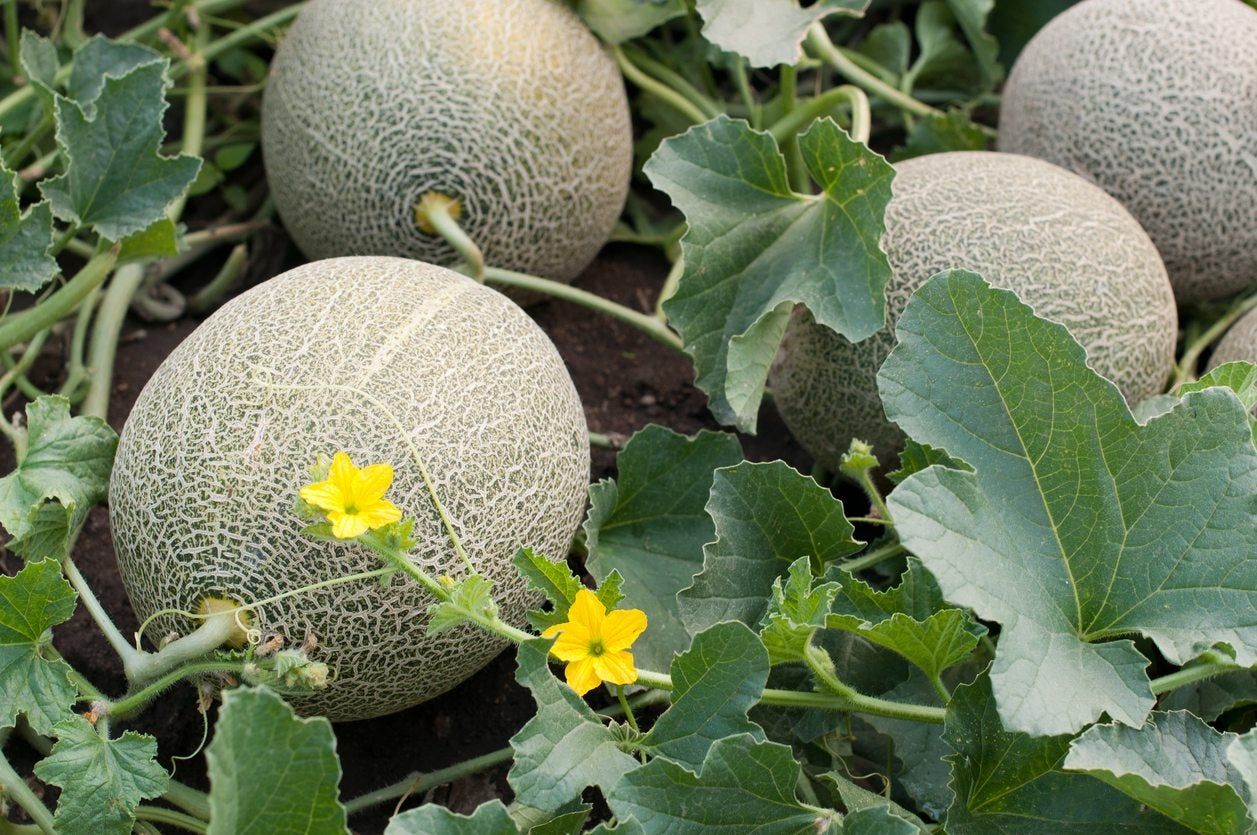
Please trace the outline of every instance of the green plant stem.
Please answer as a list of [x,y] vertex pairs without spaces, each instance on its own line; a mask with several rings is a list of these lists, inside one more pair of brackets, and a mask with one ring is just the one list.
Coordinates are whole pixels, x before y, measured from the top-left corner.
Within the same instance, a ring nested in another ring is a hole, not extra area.
[[55,835],[53,815],[10,764],[4,754],[0,750],[0,793],[23,809],[41,831],[49,835]]
[[636,732],[641,732],[633,711],[626,698],[624,690],[624,685],[616,685],[616,692],[618,701],[622,711],[631,729]]
[[831,66],[843,76],[859,87],[904,111],[920,116],[941,116],[942,112],[902,92],[856,64],[835,46],[821,23],[816,23],[809,30],[806,44],[813,55]]
[[462,257],[469,275],[478,282],[483,284],[485,280],[485,263],[483,254],[480,248],[466,233],[458,223],[454,213],[460,209],[457,200],[436,192],[430,192],[422,196],[415,208],[415,218],[422,230],[440,236]]
[[842,569],[850,573],[854,574],[867,569],[882,562],[907,553],[907,549],[897,542],[874,549],[861,556],[845,562],[840,565]]
[[[799,193],[809,193],[811,189],[811,182],[799,144],[797,131],[778,139],[778,143],[786,160],[788,174],[792,189]],[[797,108],[797,68],[791,65],[782,65],[780,72],[780,88],[781,114],[776,124],[789,117]]]
[[196,817],[206,820],[210,819],[210,806],[207,794],[172,779],[161,798]]
[[74,402],[79,388],[89,378],[84,359],[85,346],[90,323],[102,289],[98,286],[91,291],[79,307],[71,340],[66,378],[60,389],[61,394]]
[[555,281],[490,266],[486,268],[486,280],[490,283],[528,290],[572,302],[606,314],[638,329],[662,344],[679,351],[683,350],[683,343],[679,336],[656,318],[631,309],[589,292]]
[[1182,687],[1222,674],[1244,669],[1242,666],[1218,652],[1210,651],[1202,655],[1196,663],[1151,681],[1152,692],[1156,695],[1161,695]]
[[864,144],[868,144],[871,128],[871,110],[868,98],[864,91],[855,85],[842,85],[809,100],[787,113],[768,129],[781,146],[812,121],[834,111],[837,106],[845,104],[851,108],[850,128],[849,133],[853,139]]
[[6,164],[12,170],[18,170],[21,166],[23,161],[30,152],[52,132],[54,122],[51,116],[45,116],[38,126],[29,132],[11,148],[6,157]]
[[674,296],[684,271],[684,257],[679,255],[674,260],[657,297],[655,312],[655,318],[666,324],[667,318],[663,308],[665,303]]
[[137,807],[135,813],[138,820],[165,824],[196,833],[208,833],[208,825],[205,821],[177,811],[149,805],[142,805]]
[[188,634],[173,641],[154,653],[140,651],[124,659],[124,669],[128,680],[134,687],[150,681],[179,666],[203,657],[220,648],[239,632],[236,613],[232,611],[217,612],[204,619],[198,627]]
[[80,601],[109,644],[123,661],[125,667],[135,657],[139,655],[139,651],[135,649],[116,626],[71,558],[66,558],[62,563],[63,573],[78,595]]
[[937,724],[942,724],[945,718],[945,709],[938,707],[892,702],[863,695],[839,679],[827,654],[820,648],[809,645],[805,653],[805,662],[820,684],[834,694],[854,705],[851,710],[900,719]]
[[39,835],[45,831],[36,825],[30,824],[16,824],[11,822],[4,817],[0,817],[0,835]]
[[[194,34],[193,53],[185,64],[189,71],[188,88],[184,103],[184,122],[181,140],[183,153],[194,156],[200,156],[203,150],[206,125],[207,103],[206,87],[208,72],[208,59],[204,56],[210,31],[208,26],[202,25]],[[168,208],[167,216],[176,223],[182,215],[187,199],[186,189]]]
[[14,362],[6,351],[3,355],[7,369],[5,374],[0,377],[0,399],[6,394],[10,386],[19,382],[40,354],[51,330],[44,330],[35,336],[28,344],[20,358]]
[[713,118],[724,112],[720,106],[682,76],[664,64],[650,57],[640,50],[630,45],[624,45],[623,48],[628,59],[637,67],[686,97],[705,114],[707,119]]
[[0,326],[0,351],[6,351],[14,345],[31,339],[37,334],[69,315],[90,292],[104,282],[116,263],[119,248],[116,244],[110,251],[95,256],[67,283],[36,306],[8,317]]
[[[292,21],[304,9],[305,3],[297,3],[255,20],[210,43],[199,53],[204,62],[209,63],[223,53],[249,40]],[[177,80],[189,69],[185,63],[172,68],[171,76]]]
[[1194,381],[1200,358],[1204,351],[1212,345],[1240,318],[1252,309],[1257,308],[1257,293],[1239,300],[1222,316],[1192,340],[1185,348],[1182,357],[1175,368],[1171,384],[1171,391],[1184,383]]
[[23,75],[20,58],[20,28],[18,16],[18,0],[6,0],[4,12],[4,23],[7,49],[9,53],[10,70],[14,77]]
[[461,777],[481,771],[511,761],[513,757],[513,748],[507,747],[462,762],[446,768],[426,773],[415,772],[395,783],[345,802],[344,806],[348,814],[353,815],[380,804],[412,794],[425,792],[432,788],[451,782]]
[[597,448],[613,450],[620,448],[609,436],[601,433],[589,432],[590,445]]
[[861,469],[855,479],[881,517],[885,520],[887,525],[893,528],[894,522],[883,497],[873,480],[869,469]]
[[117,719],[124,719],[140,711],[155,698],[174,685],[189,678],[215,674],[229,674],[240,675],[244,670],[244,665],[238,662],[230,662],[210,660],[190,663],[172,670],[118,699],[106,702],[103,706],[102,715]]
[[630,60],[624,51],[618,46],[612,46],[612,52],[624,76],[643,91],[655,96],[695,124],[706,122],[709,118],[706,113],[683,95],[664,83],[648,75]]
[[746,60],[740,56],[735,56],[733,62],[733,77],[743,103],[747,110],[752,128],[759,130],[762,126],[762,113],[751,86]]
[[112,385],[114,362],[122,327],[128,310],[144,279],[144,266],[138,263],[128,263],[119,268],[103,296],[92,332],[87,363],[89,378],[88,390],[81,410],[83,414],[107,420],[109,401]]
[[195,314],[204,313],[215,307],[239,279],[247,263],[248,249],[245,243],[235,245],[215,277],[198,291],[187,299],[186,311]]

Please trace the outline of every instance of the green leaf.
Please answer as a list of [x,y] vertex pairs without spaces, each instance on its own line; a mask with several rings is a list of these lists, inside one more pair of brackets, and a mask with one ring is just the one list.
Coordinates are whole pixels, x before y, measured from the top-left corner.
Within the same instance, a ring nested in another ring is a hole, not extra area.
[[860,550],[861,544],[853,539],[854,528],[844,515],[843,505],[824,488],[778,460],[770,463],[744,463],[716,471],[707,508],[715,526],[715,541],[704,547],[704,567],[691,586],[678,595],[681,617],[692,635],[720,621],[735,620],[757,629],[767,609],[773,584],[799,557],[807,557],[816,568]]
[[477,807],[471,815],[461,815],[434,803],[429,803],[394,816],[385,830],[385,835],[518,835],[519,831],[501,801],[496,799],[484,803]]
[[821,779],[828,781],[837,790],[847,812],[844,822],[843,833],[849,835],[853,832],[900,833],[925,833],[929,831],[920,820],[902,807],[883,796],[870,791],[852,782],[838,773],[830,772],[821,775]]
[[774,580],[769,604],[760,636],[773,665],[803,660],[813,634],[824,627],[833,601],[841,588],[835,581],[815,586],[808,558],[801,557],[790,565],[784,586],[781,577]]
[[942,92],[945,96],[955,99],[965,99],[980,91],[984,86],[981,70],[975,57],[956,36],[955,29],[957,21],[947,0],[927,0],[919,6],[914,25],[919,54],[901,84],[908,93],[916,89],[929,89]]
[[451,587],[450,599],[432,604],[428,610],[429,623],[425,634],[436,635],[470,622],[466,612],[480,613],[489,618],[497,614],[498,608],[492,597],[493,582],[478,574],[471,574]]
[[100,735],[90,723],[79,716],[57,723],[52,732],[57,738],[48,757],[36,764],[35,773],[42,781],[62,788],[55,815],[56,830],[63,833],[91,833],[95,835],[128,835],[135,821],[134,810],[141,800],[160,796],[167,788],[170,776],[156,763],[157,745],[153,737],[128,730],[113,740]]
[[955,753],[948,757],[956,799],[946,815],[946,831],[951,835],[995,835],[1002,832],[1023,835],[1090,835],[1100,831],[1145,835],[1183,831],[1161,815],[1141,809],[1140,805],[1100,782],[1084,775],[1065,773],[1060,770],[1070,745],[1069,735],[1034,737],[1006,730],[1001,724],[987,676],[972,684],[958,686],[948,707],[944,737]]
[[747,734],[720,739],[713,744],[698,775],[664,758],[658,758],[626,775],[606,799],[617,818],[634,817],[647,832],[666,832],[672,835],[701,835],[722,829],[728,832],[753,832],[765,835],[792,833],[837,833],[837,813],[802,804],[794,793],[801,772],[790,748],[776,743],[760,742]]
[[105,88],[106,80],[123,78],[139,67],[156,65],[161,66],[164,73],[167,62],[158,52],[141,44],[112,41],[101,35],[96,35],[87,41],[75,52],[74,61],[66,87],[66,97],[78,104],[89,118],[93,115],[95,106]]
[[1106,713],[1123,724],[1140,726],[1154,703],[1142,656],[1127,635],[1146,635],[1171,662],[1183,664],[1218,643],[1230,644],[1242,666],[1257,664],[1257,499],[1257,459],[1246,412],[1233,393],[1215,388],[1187,395],[1177,408],[1143,426],[1136,422],[1117,388],[1087,367],[1085,352],[1061,325],[1037,318],[1013,293],[991,288],[976,274],[956,271],[934,277],[916,293],[897,326],[898,345],[882,367],[878,380],[888,415],[919,441],[946,449],[973,466],[973,473],[934,467],[910,477],[891,494],[890,505],[902,541],[936,578],[947,600],[1004,626],[991,675],[1001,715],[1011,729],[1042,735],[1075,731]]
[[687,10],[684,0],[575,0],[575,9],[589,28],[603,40],[612,44],[618,44],[646,34],[668,20],[685,15]]
[[898,162],[915,157],[936,153],[960,151],[986,151],[987,139],[980,126],[973,122],[965,112],[954,109],[942,114],[925,117],[915,122],[908,135],[906,144],[891,154],[892,161]]
[[573,603],[578,592],[584,587],[563,562],[554,561],[530,548],[522,548],[514,556],[514,565],[523,578],[527,580],[530,587],[539,592],[553,605],[553,611],[548,612],[537,610],[529,612],[529,621],[539,632],[552,625],[565,622],[567,613]]
[[996,0],[989,21],[988,28],[999,44],[999,59],[1004,66],[1011,67],[1022,49],[1038,31],[1054,17],[1080,0]]
[[179,229],[169,217],[164,216],[147,227],[131,235],[121,242],[118,263],[124,263],[130,261],[162,258],[177,255],[180,250],[180,236]]
[[1162,698],[1161,707],[1167,710],[1187,710],[1212,723],[1225,713],[1237,708],[1257,705],[1257,670],[1242,670],[1224,674],[1198,682],[1190,686],[1176,689]]
[[329,722],[321,717],[301,718],[277,695],[263,687],[238,687],[225,691],[213,739],[205,752],[210,783],[211,835],[283,835],[312,832],[346,832],[346,813],[338,798],[341,767],[336,754],[336,740]]
[[987,630],[976,622],[963,610],[947,607],[937,584],[914,560],[910,560],[908,569],[895,587],[879,592],[856,577],[848,575],[842,582],[841,590],[825,623],[827,627],[851,631],[878,645],[894,651],[919,668],[934,682],[943,671],[968,657]]
[[889,72],[880,74],[889,83],[898,84],[899,78],[907,72],[911,53],[912,36],[907,26],[899,20],[875,26],[856,49],[859,53],[869,58]]
[[1246,801],[1248,789],[1228,757],[1228,747],[1239,737],[1235,734],[1220,733],[1189,712],[1154,713],[1149,724],[1137,729],[1114,725],[1097,725],[1087,730],[1072,743],[1063,768],[1087,773],[1125,793],[1141,803],[1199,833],[1222,835],[1251,831],[1254,822],[1249,817]]
[[987,30],[988,21],[996,0],[947,0],[948,5],[964,33],[977,60],[985,84],[989,87],[1003,79],[1003,70],[999,62],[999,45],[996,40]]
[[591,506],[584,527],[588,552],[586,568],[602,583],[613,570],[624,576],[622,590],[629,605],[644,610],[650,626],[633,648],[638,663],[647,669],[666,670],[674,655],[689,646],[690,635],[680,618],[676,594],[691,584],[694,575],[702,568],[704,545],[715,537],[713,524],[705,509],[715,469],[736,464],[743,458],[740,445],[733,435],[703,431],[688,438],[654,424],[636,432],[617,456],[618,480],[604,480],[590,487]]
[[547,666],[550,641],[535,640],[519,645],[517,652],[517,681],[531,691],[537,704],[537,713],[510,741],[516,755],[507,779],[520,803],[546,811],[552,811],[579,797],[587,786],[598,786],[605,795],[637,762],[618,747],[612,732],[572,689],[559,681]]
[[674,686],[671,696],[671,706],[658,719],[641,744],[649,751],[695,771],[702,768],[705,757],[714,742],[729,736],[747,734],[757,741],[764,740],[763,730],[747,718],[747,711],[758,702],[767,681],[769,664],[764,646],[750,629],[739,623],[720,623],[697,635],[690,649],[672,660],[671,675]]
[[[167,206],[180,196],[195,179],[201,160],[188,154],[169,159],[158,153],[164,134],[161,120],[166,109],[166,65],[164,61],[139,65],[122,77],[103,76],[98,96],[90,105],[58,96],[55,103],[58,142],[68,162],[66,173],[39,184],[57,218],[90,227],[106,239],[117,241],[145,229],[163,217]],[[91,82],[84,81],[82,92],[91,92]]]
[[751,129],[746,123],[721,116],[664,142],[644,168],[648,177],[684,214],[689,227],[681,242],[685,267],[676,292],[664,307],[698,369],[696,384],[709,395],[711,411],[719,421],[753,432],[767,374],[795,304],[805,304],[817,322],[857,342],[884,328],[884,289],[891,270],[881,243],[894,170],[883,158],[848,137],[831,119],[818,120],[798,141],[807,170],[821,189],[819,194],[798,194],[790,188],[785,161],[771,135]]
[[[1183,395],[1213,387],[1220,387],[1232,390],[1251,415],[1257,407],[1257,366],[1247,362],[1238,361],[1225,363],[1211,370],[1197,381],[1184,383],[1179,388],[1179,394]],[[1251,423],[1255,439],[1257,439],[1257,420]]]
[[0,262],[5,268],[0,278],[0,289],[35,292],[58,274],[59,268],[56,261],[49,253],[52,242],[52,213],[47,203],[40,203],[23,213],[20,208],[16,179],[12,172],[0,162]]
[[44,101],[46,105],[51,105],[54,88],[55,77],[60,67],[60,63],[55,45],[51,41],[30,30],[23,30],[21,34],[19,52],[22,70],[28,82],[33,85]]
[[902,482],[912,475],[935,465],[941,465],[948,468],[972,471],[968,465],[951,457],[945,451],[921,444],[909,438],[905,442],[899,456],[900,464],[899,469],[885,473],[887,478],[896,485]]
[[118,435],[103,421],[94,417],[70,417],[70,401],[58,396],[45,396],[27,405],[27,452],[14,471],[0,479],[0,522],[12,537],[5,547],[29,560],[51,557],[59,560],[67,556],[71,534],[79,528],[91,507],[105,499]]
[[797,0],[697,0],[697,9],[704,21],[703,36],[723,50],[743,55],[754,67],[772,67],[782,64],[796,64],[802,57],[801,43],[812,25],[833,14],[862,16],[870,0],[817,0],[805,6]]
[[13,577],[0,576],[0,730],[14,727],[18,715],[25,715],[32,728],[40,734],[50,735],[54,724],[70,717],[78,694],[67,678],[72,669],[52,650],[51,627],[69,620],[75,610],[77,597],[62,575],[59,564],[50,559],[29,564]]
[[513,820],[517,827],[529,835],[577,835],[584,831],[584,826],[593,808],[591,804],[575,801],[566,805],[554,813],[544,813],[537,810],[528,810],[515,803],[511,810]]

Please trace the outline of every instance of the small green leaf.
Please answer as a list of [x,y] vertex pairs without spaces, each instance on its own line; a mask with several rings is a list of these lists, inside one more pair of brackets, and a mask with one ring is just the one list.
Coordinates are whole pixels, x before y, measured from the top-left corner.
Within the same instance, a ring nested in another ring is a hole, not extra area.
[[232,171],[238,168],[246,162],[257,148],[257,142],[239,142],[224,145],[215,152],[214,159],[214,164],[217,169],[224,172]]
[[615,737],[581,698],[550,671],[548,664],[549,641],[535,640],[519,645],[517,652],[517,681],[531,691],[537,704],[537,713],[510,741],[516,755],[507,779],[520,803],[546,811],[554,811],[580,796],[587,786],[598,786],[605,794],[638,762],[617,747]]
[[71,534],[81,525],[91,507],[105,499],[118,435],[103,421],[94,417],[70,417],[70,401],[58,396],[44,396],[27,406],[27,452],[15,470],[0,479],[0,522],[12,537],[5,547],[31,561],[49,557],[60,560],[66,556]]
[[812,637],[817,630],[824,628],[833,601],[840,589],[839,583],[830,582],[815,586],[808,558],[801,557],[790,565],[784,586],[781,577],[774,580],[764,626],[760,634],[773,665],[803,660]]
[[543,812],[516,804],[511,805],[510,813],[516,826],[528,835],[580,835],[584,830],[586,822],[592,810],[592,805],[578,801],[574,801],[554,812]]
[[1255,822],[1249,818],[1247,806],[1248,788],[1228,757],[1228,748],[1239,736],[1214,730],[1200,718],[1183,711],[1153,714],[1149,723],[1138,730],[1117,725],[1094,725],[1072,742],[1063,768],[1089,774],[1197,833],[1220,835],[1250,831]]
[[480,613],[490,618],[498,612],[497,605],[492,596],[493,582],[478,574],[470,574],[452,587],[449,601],[443,601],[432,604],[428,610],[429,621],[427,626],[426,635],[436,635],[470,622],[466,613],[471,612]]
[[800,194],[791,189],[784,159],[771,135],[751,129],[746,123],[722,116],[665,141],[645,166],[646,175],[684,214],[689,227],[681,242],[685,267],[676,292],[665,306],[698,370],[696,384],[709,395],[711,412],[721,422],[754,432],[766,377],[796,303],[805,305],[818,323],[857,342],[885,327],[885,286],[891,270],[881,243],[894,170],[883,158],[847,136],[831,119],[818,120],[798,141],[807,170],[821,189],[819,194]]
[[384,835],[518,835],[519,831],[501,801],[496,799],[484,803],[477,807],[471,815],[460,815],[434,803],[428,803],[394,816],[389,822]]
[[948,0],[927,0],[919,6],[914,25],[919,54],[901,84],[909,94],[915,89],[932,89],[951,99],[965,99],[978,92],[984,87],[982,72],[976,58],[955,35],[956,21]]
[[1022,835],[1090,835],[1097,832],[1148,835],[1184,831],[1176,825],[1098,781],[1083,775],[1060,771],[1071,741],[1069,735],[1033,737],[1003,728],[987,676],[982,676],[977,682],[957,688],[948,707],[944,737],[955,753],[948,757],[956,799],[946,815],[946,831],[951,835],[996,835],[1001,832]]
[[[1213,387],[1221,387],[1233,391],[1251,415],[1257,407],[1257,366],[1247,362],[1229,362],[1212,369],[1197,381],[1184,383],[1179,388],[1179,394],[1183,395]],[[1257,439],[1257,420],[1252,425],[1255,439]]]
[[66,88],[66,96],[82,108],[82,112],[90,118],[94,115],[96,104],[110,78],[121,79],[140,67],[160,64],[164,71],[167,62],[158,52],[141,44],[113,41],[101,35],[96,35],[87,41],[75,52],[74,61]]
[[102,835],[126,835],[132,831],[135,808],[143,799],[156,797],[166,791],[170,776],[156,763],[157,743],[151,736],[127,731],[117,738],[109,739],[99,734],[89,722],[79,716],[58,723],[52,730],[57,739],[48,757],[36,764],[35,773],[40,779],[62,789],[55,815],[57,832]]
[[702,835],[713,831],[771,833],[838,833],[837,812],[815,808],[799,801],[794,792],[801,772],[790,748],[776,743],[756,741],[751,735],[738,735],[717,740],[711,747],[698,775],[664,758],[658,758],[626,775],[609,795],[608,804],[618,818],[635,817],[647,832],[666,832],[672,835]]
[[715,541],[704,547],[704,569],[678,597],[682,618],[692,635],[720,621],[734,620],[757,629],[767,609],[774,580],[786,574],[792,562],[806,556],[816,568],[860,550],[861,544],[852,538],[854,530],[838,500],[809,477],[800,474],[782,462],[746,463],[716,471],[707,507],[715,525]]
[[624,579],[618,570],[613,569],[599,585],[595,592],[597,599],[608,609],[614,608],[625,598],[622,590]]
[[[167,206],[184,193],[197,175],[201,160],[185,154],[169,159],[158,152],[164,135],[161,119],[166,109],[165,92],[169,85],[165,61],[140,64],[121,77],[101,76],[99,94],[90,104],[58,96],[55,103],[58,142],[68,162],[66,173],[41,183],[40,188],[58,218],[92,228],[107,240],[121,240],[148,227],[162,218]],[[96,81],[84,80],[80,93],[90,93]]]
[[21,35],[19,53],[23,73],[28,81],[37,90],[47,106],[51,106],[55,77],[60,67],[60,63],[55,45],[51,41],[30,30],[23,30]]
[[[852,832],[905,833],[925,833],[929,831],[920,820],[905,809],[882,795],[869,791],[833,771],[820,776],[835,787],[847,811],[843,831],[844,835],[848,835]],[[853,828],[853,821],[861,814],[869,815],[867,824],[860,824],[861,828]]]
[[907,26],[899,21],[876,25],[859,44],[856,51],[872,60],[887,72],[878,73],[883,80],[898,86],[899,78],[907,72],[911,55],[912,35]]
[[646,34],[668,20],[685,15],[687,10],[684,0],[575,0],[575,9],[589,28],[603,40],[611,44],[619,44]]
[[949,456],[945,451],[921,444],[909,438],[905,442],[899,456],[900,462],[899,469],[886,473],[887,478],[895,484],[899,484],[912,475],[935,465],[939,465],[952,469],[960,469],[972,471],[968,465]]
[[964,33],[977,60],[985,84],[989,87],[993,86],[1003,78],[1003,70],[999,62],[999,45],[996,40],[987,30],[988,21],[996,0],[947,0],[948,5]]
[[313,832],[346,832],[347,815],[338,797],[341,768],[336,755],[336,741],[330,724],[323,717],[301,718],[277,695],[263,687],[239,687],[225,691],[213,739],[205,752],[210,782],[211,835],[284,835]]
[[929,154],[960,151],[986,151],[987,143],[986,137],[980,126],[973,122],[965,112],[954,109],[943,114],[928,116],[917,121],[909,131],[906,144],[892,153],[891,159],[895,162]]
[[590,509],[584,527],[588,552],[586,567],[603,584],[614,570],[624,576],[622,590],[628,605],[645,611],[650,625],[633,649],[639,664],[648,669],[666,669],[674,655],[689,646],[690,636],[679,616],[677,593],[691,584],[694,575],[702,568],[703,546],[714,538],[714,526],[705,509],[715,469],[736,464],[743,458],[740,445],[733,435],[703,431],[692,437],[683,436],[654,424],[636,432],[617,456],[618,480],[604,480],[590,487]]
[[163,217],[146,228],[131,235],[121,242],[118,263],[124,263],[130,261],[169,257],[179,254],[179,229],[169,217]]
[[50,559],[28,564],[13,577],[0,576],[0,730],[14,727],[18,715],[24,715],[36,733],[48,735],[55,724],[72,716],[71,708],[77,697],[76,691],[67,678],[72,669],[52,650],[51,627],[69,620],[75,610],[77,597],[62,575],[59,564]]
[[658,719],[642,743],[647,750],[695,771],[701,768],[709,749],[716,740],[744,733],[761,742],[764,738],[762,729],[747,718],[747,711],[758,702],[767,681],[769,665],[764,646],[750,629],[739,623],[720,623],[697,635],[690,649],[674,659],[670,670],[674,686],[670,707]]
[[529,621],[539,632],[552,625],[565,622],[567,613],[575,600],[576,594],[584,587],[564,563],[552,560],[530,548],[522,548],[514,556],[514,565],[523,578],[527,580],[530,587],[539,592],[553,605],[553,611],[547,612],[539,610],[529,612]]
[[1085,352],[1061,325],[1040,319],[1011,292],[993,289],[975,274],[957,271],[934,276],[917,292],[897,325],[898,343],[878,374],[887,414],[918,441],[945,449],[974,467],[971,473],[934,466],[909,478],[888,499],[901,540],[934,576],[947,599],[1003,626],[991,676],[1001,715],[1011,729],[1042,735],[1074,732],[1106,712],[1120,723],[1140,726],[1154,703],[1142,656],[1129,636],[1139,634],[1151,639],[1164,656],[1180,666],[1218,643],[1229,644],[1244,667],[1257,663],[1257,458],[1246,411],[1232,392],[1216,388],[1188,394],[1174,410],[1140,426],[1115,386],[1087,367]]
[[754,67],[772,67],[782,64],[795,65],[802,57],[801,43],[812,25],[833,14],[842,14],[855,17],[862,16],[870,0],[817,0],[805,5],[797,0],[697,0],[697,10],[704,20],[703,36],[723,50],[743,55]]

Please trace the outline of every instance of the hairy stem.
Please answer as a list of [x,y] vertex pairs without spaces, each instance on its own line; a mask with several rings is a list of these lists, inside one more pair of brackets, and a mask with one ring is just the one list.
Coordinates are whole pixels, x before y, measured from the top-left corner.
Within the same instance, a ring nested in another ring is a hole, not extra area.
[[743,103],[747,110],[752,128],[759,130],[762,126],[762,113],[751,86],[746,60],[740,56],[735,56],[733,63],[733,74],[735,83]]
[[218,649],[239,633],[235,611],[215,612],[203,621],[196,630],[171,642],[155,653],[139,652],[124,660],[124,670],[128,680],[133,686],[143,684],[185,663],[201,658]]
[[650,57],[640,50],[630,45],[621,45],[627,59],[637,67],[686,97],[705,114],[707,119],[713,118],[722,113],[722,108],[682,76],[664,64]]
[[14,345],[29,340],[70,314],[91,291],[105,281],[116,262],[120,246],[116,245],[108,251],[95,256],[67,283],[36,306],[8,317],[0,326],[0,351],[6,351]]
[[183,783],[171,780],[162,798],[173,805],[196,817],[206,820],[210,818],[210,809],[208,795]]
[[657,298],[655,316],[658,320],[666,324],[667,318],[663,308],[665,303],[674,296],[684,271],[684,256],[678,255],[673,262]]
[[871,129],[871,111],[868,98],[864,91],[855,85],[843,85],[809,100],[787,113],[768,129],[779,144],[783,146],[802,129],[816,119],[833,112],[838,105],[848,105],[851,110],[849,135],[855,140],[867,145]]
[[618,46],[612,46],[612,52],[624,76],[643,91],[655,96],[695,124],[706,122],[709,118],[705,112],[678,91],[646,73],[630,60],[624,50]]
[[246,244],[240,243],[233,248],[222,266],[211,281],[187,299],[186,311],[194,314],[206,312],[215,307],[239,279],[247,262],[248,249]]
[[114,719],[124,719],[137,713],[163,692],[185,679],[212,674],[241,674],[245,666],[238,662],[215,661],[211,660],[190,663],[170,671],[146,684],[142,687],[118,699],[106,702],[103,706],[102,716],[110,717]]
[[187,831],[197,833],[208,833],[208,825],[205,821],[177,811],[155,806],[142,805],[137,807],[135,813],[137,820],[166,824]]
[[62,563],[63,573],[78,595],[80,601],[110,645],[123,661],[124,667],[141,654],[130,643],[116,626],[71,558],[67,558]]
[[874,549],[856,558],[842,563],[840,567],[844,570],[854,574],[893,558],[907,553],[906,549],[897,542]]
[[414,772],[395,783],[345,802],[344,806],[348,814],[353,815],[377,805],[413,794],[421,794],[433,788],[512,760],[514,751],[510,746],[470,759],[449,767],[425,773]]
[[1162,695],[1175,689],[1226,673],[1245,669],[1231,659],[1214,650],[1203,654],[1196,663],[1151,681],[1152,692],[1156,695]]
[[808,645],[804,661],[822,686],[849,704],[848,710],[899,719],[937,724],[942,724],[946,716],[945,708],[894,702],[864,695],[840,680],[835,672],[831,659],[821,648]]
[[[39,829],[47,835],[54,835],[54,819],[52,814],[9,763],[0,750],[0,793],[23,809],[34,822]],[[7,731],[3,734],[7,736]]]

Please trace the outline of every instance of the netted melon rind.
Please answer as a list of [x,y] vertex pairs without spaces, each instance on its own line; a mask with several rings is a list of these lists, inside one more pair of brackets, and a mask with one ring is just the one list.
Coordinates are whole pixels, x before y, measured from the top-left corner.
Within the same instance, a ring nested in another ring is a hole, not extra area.
[[1257,12],[1238,0],[1087,0],[1057,16],[1021,52],[1004,91],[999,128],[999,150],[1032,155],[1055,163],[1091,179],[1123,203],[1145,228],[1161,252],[1180,303],[1225,297],[1257,282]]
[[1231,327],[1219,343],[1210,359],[1209,368],[1211,369],[1227,362],[1242,361],[1257,364],[1257,311],[1250,311]]
[[[1132,403],[1161,390],[1173,365],[1178,316],[1166,272],[1154,246],[1138,224],[1112,197],[1082,178],[1038,159],[994,152],[960,152],[924,156],[898,164],[893,196],[886,213],[887,231],[883,241],[893,272],[887,291],[887,310],[892,327],[914,290],[938,271],[956,268],[975,270],[996,286],[1014,290],[1042,316],[1064,323],[1088,351],[1092,367],[1115,382]],[[898,449],[903,437],[886,419],[876,385],[876,373],[895,342],[890,329],[856,345],[813,322],[805,313],[795,313],[769,380],[777,406],[792,435],[823,464],[835,469],[852,437],[870,441],[885,462]]]
[[[589,471],[588,434],[581,405],[564,364],[545,334],[510,299],[447,269],[401,259],[363,256],[311,263],[275,278],[227,303],[171,353],[138,398],[123,431],[110,488],[111,523],[123,580],[139,617],[170,607],[192,610],[208,592],[248,602],[381,565],[363,546],[319,543],[304,535],[293,505],[316,455],[344,449],[359,463],[392,462],[396,475],[389,497],[417,521],[415,561],[431,572],[463,576],[411,453],[417,449],[475,567],[493,582],[506,620],[522,625],[526,609],[537,603],[511,564],[516,550],[527,545],[555,558],[565,558],[583,514]],[[371,581],[333,587],[260,607],[258,625],[299,643],[309,631],[320,640],[316,658],[331,665],[338,678],[328,690],[295,701],[301,709],[341,720],[385,714],[437,695],[470,676],[504,647],[477,628],[463,627],[431,638],[423,635],[430,596],[413,580],[396,578],[387,589]],[[191,624],[182,618],[162,616],[148,633],[186,632]]]
[[462,202],[462,223],[492,265],[569,281],[589,264],[612,230],[626,198],[632,162],[631,126],[624,84],[614,61],[568,7],[552,0],[311,0],[276,51],[263,104],[263,147],[268,179],[280,216],[299,247],[311,259],[350,255],[395,255],[450,266],[459,260],[452,247],[417,227],[412,208],[425,193],[436,190]]

